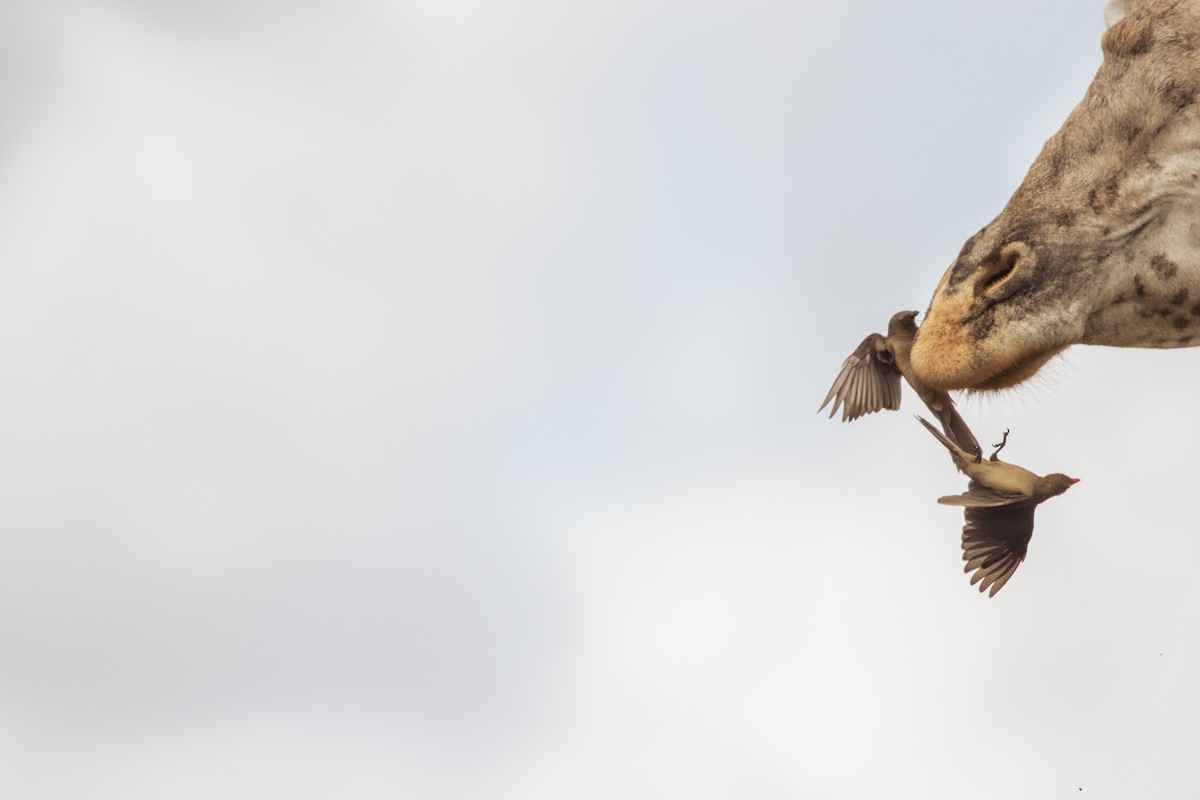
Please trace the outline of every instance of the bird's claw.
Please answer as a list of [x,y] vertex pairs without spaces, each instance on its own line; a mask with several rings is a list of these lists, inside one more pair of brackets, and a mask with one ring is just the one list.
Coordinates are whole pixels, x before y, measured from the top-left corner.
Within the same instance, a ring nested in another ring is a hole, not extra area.
[[998,461],[998,454],[1006,445],[1008,436],[1009,436],[1011,429],[1006,429],[1002,436],[1002,440],[999,444],[993,442],[992,446],[996,448],[989,458],[990,461]]

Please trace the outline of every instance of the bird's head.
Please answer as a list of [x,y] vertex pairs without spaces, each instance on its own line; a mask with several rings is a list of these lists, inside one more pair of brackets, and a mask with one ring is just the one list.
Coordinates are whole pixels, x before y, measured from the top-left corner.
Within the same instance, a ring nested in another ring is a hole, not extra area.
[[914,335],[917,330],[915,319],[919,312],[917,311],[902,311],[893,315],[889,323],[888,330],[889,336],[894,336],[901,331]]
[[1061,473],[1053,473],[1046,476],[1043,480],[1047,492],[1047,496],[1056,496],[1063,493],[1074,484],[1078,483],[1080,479],[1071,477]]

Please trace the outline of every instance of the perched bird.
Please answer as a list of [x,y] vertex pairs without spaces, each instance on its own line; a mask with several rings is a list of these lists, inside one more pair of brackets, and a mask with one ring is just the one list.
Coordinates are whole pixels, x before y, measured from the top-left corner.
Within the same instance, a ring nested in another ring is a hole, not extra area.
[[870,334],[846,360],[818,412],[833,400],[830,418],[842,407],[842,422],[850,421],[882,409],[897,410],[900,406],[900,377],[904,378],[939,421],[947,435],[963,449],[977,455],[982,453],[979,443],[955,407],[954,401],[947,392],[932,389],[916,376],[911,365],[910,352],[919,327],[915,324],[916,311],[903,311],[894,315],[889,322],[887,337],[877,333]]
[[971,585],[979,583],[980,593],[990,588],[989,597],[993,596],[1006,584],[1025,557],[1032,536],[1036,506],[1050,498],[1061,494],[1080,480],[1060,473],[1054,473],[1043,477],[1021,467],[999,461],[998,454],[1006,442],[1008,433],[987,461],[960,448],[925,419],[916,418],[946,447],[957,467],[971,479],[966,493],[939,498],[938,503],[964,507],[965,523],[962,533],[964,572],[972,572]]

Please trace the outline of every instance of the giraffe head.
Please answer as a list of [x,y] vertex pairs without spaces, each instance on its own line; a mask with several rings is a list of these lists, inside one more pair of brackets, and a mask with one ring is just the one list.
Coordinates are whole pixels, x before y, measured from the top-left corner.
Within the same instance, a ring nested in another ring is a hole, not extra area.
[[1105,60],[1082,101],[1046,145],[1000,216],[969,239],[940,281],[912,352],[913,367],[924,381],[937,388],[999,389],[1020,384],[1068,346],[1078,343],[1149,347],[1174,347],[1200,344],[1200,2],[1185,0],[1117,0],[1106,9],[1107,30],[1101,42]]

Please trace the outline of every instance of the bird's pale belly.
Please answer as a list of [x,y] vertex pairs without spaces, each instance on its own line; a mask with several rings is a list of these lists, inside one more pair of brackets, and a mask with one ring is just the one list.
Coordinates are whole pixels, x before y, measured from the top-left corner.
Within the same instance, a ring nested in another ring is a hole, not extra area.
[[984,461],[967,470],[969,476],[989,488],[999,492],[1027,496],[1031,496],[1034,492],[1039,475],[1012,464]]

